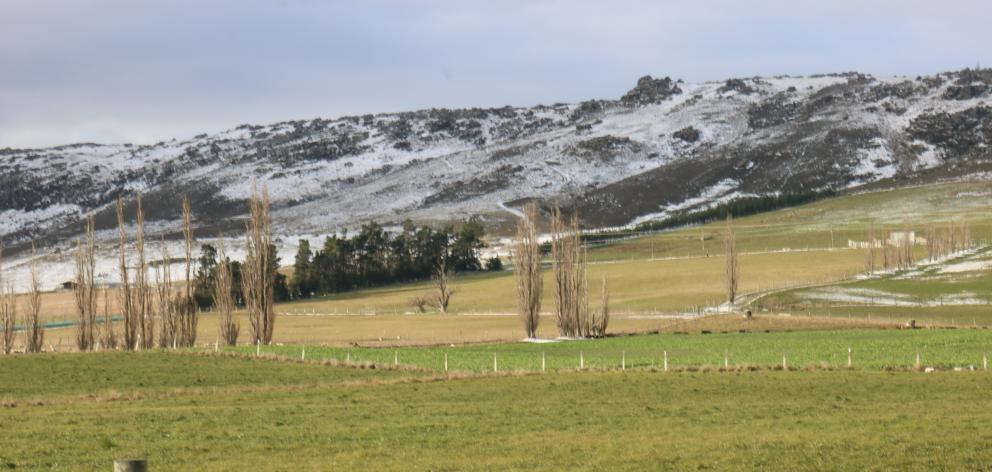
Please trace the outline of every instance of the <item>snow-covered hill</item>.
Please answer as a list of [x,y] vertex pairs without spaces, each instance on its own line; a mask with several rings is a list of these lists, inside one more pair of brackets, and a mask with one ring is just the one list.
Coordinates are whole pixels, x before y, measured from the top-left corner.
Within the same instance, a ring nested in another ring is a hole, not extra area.
[[0,233],[7,246],[35,239],[51,244],[76,236],[80,214],[97,211],[99,228],[113,228],[112,201],[119,195],[143,194],[152,231],[175,232],[181,195],[190,194],[200,234],[240,231],[251,178],[268,183],[277,231],[284,236],[331,232],[374,219],[389,225],[410,218],[419,221],[447,220],[479,213],[494,223],[513,217],[513,207],[526,199],[559,200],[580,208],[588,226],[617,226],[659,218],[675,210],[699,207],[738,196],[852,187],[884,180],[939,174],[932,169],[960,172],[987,165],[992,134],[992,109],[986,105],[992,85],[992,69],[960,71],[916,78],[877,78],[855,73],[802,77],[749,78],[697,84],[646,77],[620,99],[520,108],[433,110],[241,126],[226,132],[147,146],[80,144],[33,150],[0,150]]

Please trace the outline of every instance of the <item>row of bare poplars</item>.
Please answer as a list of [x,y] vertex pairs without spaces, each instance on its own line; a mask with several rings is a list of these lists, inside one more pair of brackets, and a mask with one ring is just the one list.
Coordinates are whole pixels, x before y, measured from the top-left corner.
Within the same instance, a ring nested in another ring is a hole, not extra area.
[[[889,241],[883,241],[876,239],[876,232],[873,225],[868,228],[868,241],[865,247],[865,261],[864,265],[865,273],[869,275],[873,274],[877,271],[902,270],[911,268],[917,262],[914,253],[914,248],[917,243],[917,239],[908,224],[904,224],[901,233],[890,233]],[[924,244],[927,252],[926,259],[930,262],[934,262],[956,253],[974,248],[974,242],[972,238],[970,226],[966,222],[952,223],[939,229],[935,224],[928,225],[925,233]]]
[[[552,289],[555,299],[555,318],[559,335],[565,337],[585,337],[605,335],[609,321],[609,298],[606,276],[602,282],[602,304],[600,310],[591,310],[589,304],[589,287],[587,269],[586,251],[582,244],[578,216],[573,214],[568,223],[557,205],[551,212],[551,253],[554,282]],[[533,202],[526,206],[517,226],[517,236],[512,253],[516,282],[519,315],[529,338],[536,337],[539,322],[543,284],[540,246],[537,235],[537,207]]]
[[[30,279],[29,292],[22,298],[25,298],[26,309],[23,319],[24,351],[30,353],[42,351],[45,331],[44,324],[41,319],[41,297],[38,280],[38,271],[36,255],[32,244],[31,259],[29,263]],[[2,278],[0,278],[0,327],[3,331],[0,348],[5,355],[14,351],[16,339],[16,327],[18,319],[18,312],[19,298],[11,285],[4,286]],[[0,243],[0,275],[2,275],[2,263],[3,247]]]
[[[193,263],[192,250],[194,240],[189,199],[184,197],[182,203],[182,225],[184,240],[185,277],[181,284],[173,284],[170,270],[172,260],[163,236],[160,250],[161,260],[155,269],[155,285],[150,284],[145,246],[144,213],[139,195],[135,200],[134,255],[138,261],[132,261],[123,198],[117,200],[119,286],[116,291],[120,320],[118,333],[110,309],[109,289],[97,290],[95,253],[96,249],[94,216],[88,215],[84,220],[84,236],[76,242],[74,257],[74,277],[72,283],[77,317],[75,339],[77,349],[83,351],[121,348],[127,350],[194,346],[196,342],[199,312],[194,302],[192,276]],[[242,269],[242,288],[251,328],[252,343],[271,343],[274,330],[273,294],[275,274],[274,246],[269,215],[268,191],[264,186],[260,192],[253,182],[250,203],[250,217],[246,227],[247,257]],[[229,346],[237,343],[240,327],[234,317],[233,278],[231,264],[221,239],[213,298],[218,315],[220,339]],[[44,324],[40,317],[41,297],[38,280],[37,261],[32,248],[30,291],[25,297],[27,309],[24,318],[25,352],[41,352],[44,338]],[[0,279],[0,347],[5,354],[14,351],[19,296]],[[97,309],[102,295],[102,313]],[[0,264],[2,264],[2,245],[0,245]]]

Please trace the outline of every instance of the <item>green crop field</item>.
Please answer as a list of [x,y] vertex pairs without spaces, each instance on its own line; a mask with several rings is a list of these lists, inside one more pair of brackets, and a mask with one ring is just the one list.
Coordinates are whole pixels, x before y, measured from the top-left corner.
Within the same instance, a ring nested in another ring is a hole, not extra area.
[[[911,369],[919,352],[922,365],[940,368],[963,367],[983,368],[983,359],[992,349],[992,329],[951,329],[917,330],[875,329],[860,330],[722,333],[698,334],[667,334],[641,335],[549,343],[512,343],[393,348],[350,348],[290,345],[261,347],[258,352],[296,358],[348,360],[407,365],[442,371],[446,355],[449,370],[490,371],[495,369],[541,371],[542,359],[547,370],[587,368],[591,369],[648,368],[662,369],[666,352],[671,369],[723,367],[725,360],[729,367],[781,367],[783,355],[792,367],[846,368],[848,348],[852,348],[852,366],[857,369]],[[255,347],[231,348],[246,354],[255,354]]]
[[[109,470],[113,457],[145,456],[152,470],[494,470],[817,469],[980,470],[992,462],[992,379],[987,372],[882,372],[878,371],[691,373],[642,370],[471,377],[424,381],[412,372],[360,370],[300,363],[160,353],[54,355],[66,366],[53,368],[50,356],[0,356],[2,388],[0,468],[12,470]],[[24,370],[53,373],[44,385],[22,374]],[[199,377],[210,388],[181,388]],[[381,375],[399,375],[394,382],[375,381]]]

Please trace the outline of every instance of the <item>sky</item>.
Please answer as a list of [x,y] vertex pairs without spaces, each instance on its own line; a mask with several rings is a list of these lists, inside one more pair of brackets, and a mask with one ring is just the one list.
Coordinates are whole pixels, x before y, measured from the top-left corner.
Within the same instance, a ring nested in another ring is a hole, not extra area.
[[293,0],[1,0],[0,5],[0,148],[44,147],[79,142],[147,144],[229,129],[244,123],[261,124],[289,120],[442,107],[520,106],[619,97],[643,75],[668,76],[694,82],[759,75],[808,74],[857,70],[879,76],[928,74],[992,63],[991,1],[985,0],[900,0],[850,1],[758,0],[576,1],[368,0],[342,1]]

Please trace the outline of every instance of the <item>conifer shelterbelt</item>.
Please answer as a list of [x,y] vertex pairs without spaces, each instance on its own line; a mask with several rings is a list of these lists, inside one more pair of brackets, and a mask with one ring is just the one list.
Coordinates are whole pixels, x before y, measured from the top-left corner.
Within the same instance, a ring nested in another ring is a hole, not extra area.
[[517,238],[512,253],[516,283],[518,307],[518,312],[528,338],[536,338],[540,315],[543,279],[541,271],[542,265],[540,249],[536,227],[538,213],[536,204],[532,202],[524,206],[523,215],[517,221]]

